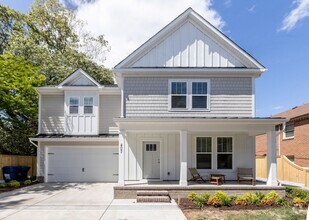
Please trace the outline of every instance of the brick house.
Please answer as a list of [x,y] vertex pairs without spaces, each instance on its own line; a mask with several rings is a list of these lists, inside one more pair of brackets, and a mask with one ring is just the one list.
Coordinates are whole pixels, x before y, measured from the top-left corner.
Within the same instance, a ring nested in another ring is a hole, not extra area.
[[[278,124],[276,127],[277,144],[277,155],[283,155],[287,156],[290,160],[294,162],[298,165],[304,167],[309,167],[309,102],[300,106],[295,107],[289,110],[272,116],[274,118],[281,117],[291,119],[287,122],[282,124]],[[266,155],[267,149],[267,138],[266,134],[261,134],[263,135],[256,136],[256,155]]]

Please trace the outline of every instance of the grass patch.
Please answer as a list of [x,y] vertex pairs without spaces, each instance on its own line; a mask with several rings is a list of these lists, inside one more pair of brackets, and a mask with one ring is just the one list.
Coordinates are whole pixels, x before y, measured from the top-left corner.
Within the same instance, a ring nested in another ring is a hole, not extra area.
[[246,213],[242,214],[232,215],[226,218],[226,220],[272,220],[276,219],[289,220],[305,220],[306,218],[306,211],[302,210],[298,210],[293,208],[289,208],[285,207],[286,208],[279,208],[264,210],[257,211],[256,213]]

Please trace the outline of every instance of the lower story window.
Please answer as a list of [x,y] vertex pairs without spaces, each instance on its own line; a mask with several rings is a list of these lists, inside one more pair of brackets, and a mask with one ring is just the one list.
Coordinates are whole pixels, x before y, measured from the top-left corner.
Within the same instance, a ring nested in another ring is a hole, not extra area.
[[232,137],[218,137],[217,140],[217,169],[232,169],[233,167],[233,142]]
[[212,169],[212,138],[210,137],[197,137],[196,140],[196,165],[197,169]]

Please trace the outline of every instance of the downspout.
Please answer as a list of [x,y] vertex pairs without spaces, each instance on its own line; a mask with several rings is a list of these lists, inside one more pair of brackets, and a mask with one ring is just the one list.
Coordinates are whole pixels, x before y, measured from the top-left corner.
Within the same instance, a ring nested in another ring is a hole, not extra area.
[[38,145],[37,144],[33,142],[31,138],[29,138],[30,143],[34,145],[34,146],[38,148]]
[[281,124],[279,127],[278,133],[279,131],[278,138],[278,153],[280,157],[281,155]]

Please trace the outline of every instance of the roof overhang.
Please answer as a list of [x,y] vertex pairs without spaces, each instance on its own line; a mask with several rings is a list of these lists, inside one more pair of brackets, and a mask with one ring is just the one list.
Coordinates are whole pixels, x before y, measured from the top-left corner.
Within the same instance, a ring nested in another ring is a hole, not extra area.
[[[255,77],[259,77],[267,69],[249,68],[189,68],[191,67],[185,68],[176,68],[172,67],[170,68],[122,68],[113,70],[116,75],[129,76],[169,76],[168,73],[171,76],[175,75],[180,76],[182,75],[187,76],[190,74],[190,76],[202,76],[227,77],[225,76],[232,77],[246,76]],[[230,74],[233,73],[233,75]]]
[[284,122],[288,121],[288,119],[282,118],[115,118],[114,120],[120,130],[133,131],[152,131],[150,132],[175,131],[186,130],[189,132],[205,132],[210,133],[214,132],[237,133],[237,134],[241,133],[251,135],[253,136],[275,130],[275,126]]
[[106,95],[120,95],[121,93],[121,92],[120,88],[116,87],[105,87],[103,86],[99,88],[100,87],[84,86],[77,86],[71,87],[68,86],[64,87],[60,87],[62,88],[56,87],[38,87],[36,88],[39,93],[44,95],[63,94],[65,90],[66,91],[99,91],[99,94]]
[[98,137],[65,137],[61,138],[57,137],[42,137],[38,138],[28,138],[32,141],[45,142],[90,142],[88,141],[95,142],[116,142],[118,141],[118,137],[107,137],[102,138]]

